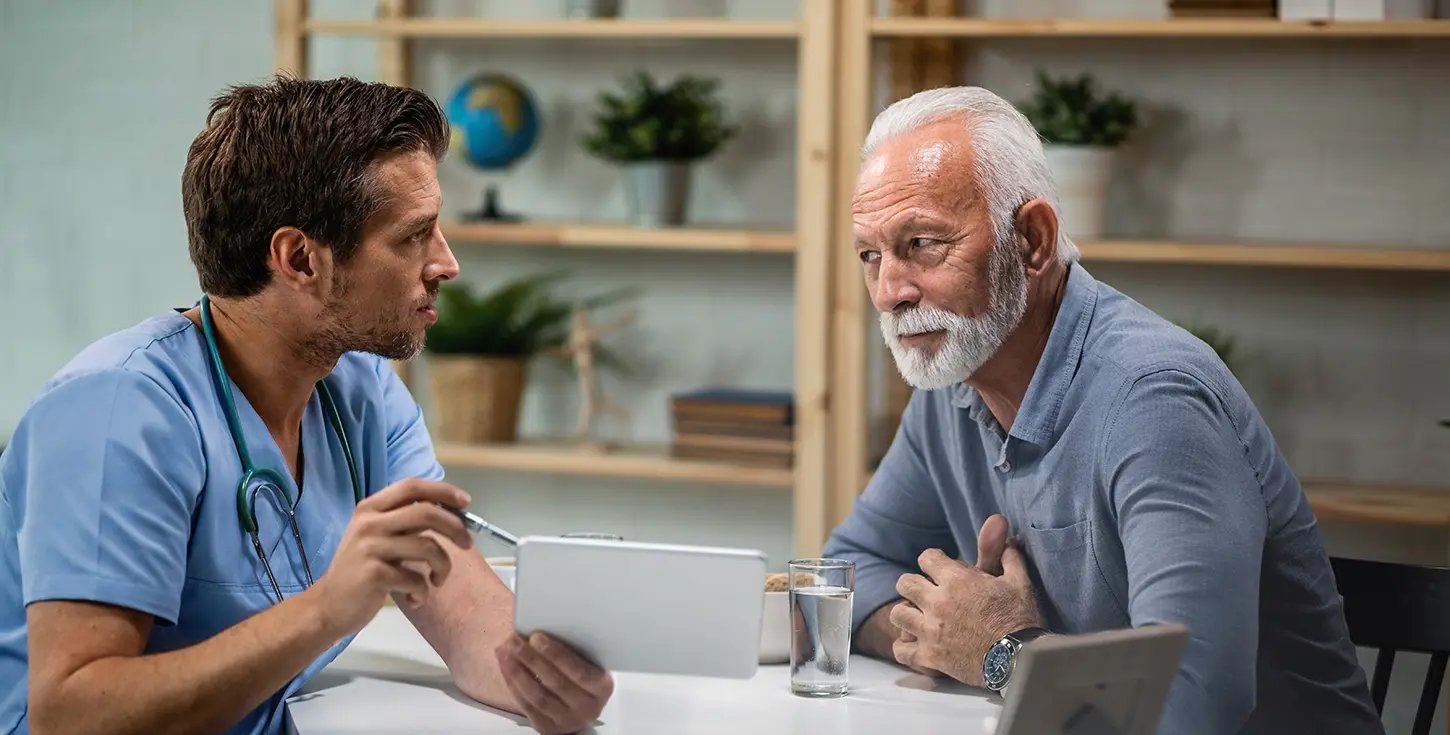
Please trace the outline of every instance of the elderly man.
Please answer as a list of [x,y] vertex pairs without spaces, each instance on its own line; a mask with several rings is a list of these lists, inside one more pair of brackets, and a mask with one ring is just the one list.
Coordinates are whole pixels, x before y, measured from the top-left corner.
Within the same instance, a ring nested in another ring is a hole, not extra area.
[[923,91],[884,110],[869,132],[853,203],[854,244],[887,343],[904,378],[917,389],[879,471],[825,551],[858,563],[854,625],[860,650],[924,671],[999,690],[1009,683],[1015,652],[1040,635],[1181,622],[1192,634],[1160,724],[1163,733],[1363,733],[1381,730],[1350,640],[1327,556],[1301,488],[1249,397],[1209,347],[1089,274],[1059,219],[1056,194],[1037,136],[1027,120],[1002,99],[980,88]]

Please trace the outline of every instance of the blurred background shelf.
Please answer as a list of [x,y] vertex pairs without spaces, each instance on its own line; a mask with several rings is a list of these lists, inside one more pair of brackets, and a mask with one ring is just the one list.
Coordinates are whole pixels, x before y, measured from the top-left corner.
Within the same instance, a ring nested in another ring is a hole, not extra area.
[[798,244],[795,233],[789,230],[759,229],[723,229],[692,227],[640,228],[624,225],[527,222],[519,223],[474,223],[454,222],[441,225],[445,237],[454,243],[494,245],[522,245],[750,252],[794,253]]
[[1303,487],[1316,517],[1321,520],[1437,527],[1450,527],[1450,488],[1402,486],[1383,486],[1315,481],[1303,481]]
[[789,489],[794,482],[794,471],[787,469],[763,468],[732,464],[671,458],[668,445],[629,444],[607,451],[593,451],[565,441],[526,440],[514,444],[469,445],[442,443],[436,445],[437,459],[446,466],[603,477],[652,479]]
[[632,40],[647,39],[718,39],[745,40],[796,39],[800,34],[800,23],[793,21],[691,19],[627,20],[494,20],[471,18],[406,18],[374,20],[343,20],[309,19],[302,25],[305,33],[384,36],[399,38],[426,38],[613,39]]
[[1388,246],[1380,247],[1238,242],[1211,243],[1205,242],[1108,240],[1080,243],[1084,261],[1092,262],[1203,264],[1278,267],[1381,270],[1450,271],[1450,249],[1414,248]]
[[1284,21],[1269,19],[1080,20],[1074,19],[1004,19],[877,17],[870,21],[871,36],[877,38],[1190,38],[1450,38],[1450,21],[1439,20],[1389,21]]

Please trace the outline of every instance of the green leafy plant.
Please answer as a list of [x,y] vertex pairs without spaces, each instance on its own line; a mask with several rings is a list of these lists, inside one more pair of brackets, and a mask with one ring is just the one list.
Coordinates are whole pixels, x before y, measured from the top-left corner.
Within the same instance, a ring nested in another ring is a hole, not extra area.
[[[634,295],[635,289],[621,289],[578,300],[561,299],[553,295],[553,288],[567,277],[562,272],[528,276],[510,281],[489,292],[477,295],[466,284],[455,282],[444,284],[438,296],[438,321],[428,332],[427,349],[436,354],[467,355],[498,357],[528,357],[563,344],[569,333],[571,317],[576,308],[594,309],[621,301]],[[601,363],[620,365],[618,360],[600,349],[599,354]]]
[[648,72],[639,71],[622,81],[625,89],[622,94],[603,92],[598,98],[601,109],[595,114],[593,130],[580,140],[589,153],[613,162],[660,160],[687,161],[707,157],[735,135],[737,128],[726,123],[723,108],[716,95],[719,80],[683,75],[667,86],[660,86]]
[[1123,142],[1137,125],[1136,104],[1115,92],[1104,96],[1099,93],[1095,79],[1086,73],[1074,78],[1052,79],[1043,70],[1037,70],[1037,90],[1029,100],[1019,103],[1018,107],[1047,143],[1068,145],[1115,146]]

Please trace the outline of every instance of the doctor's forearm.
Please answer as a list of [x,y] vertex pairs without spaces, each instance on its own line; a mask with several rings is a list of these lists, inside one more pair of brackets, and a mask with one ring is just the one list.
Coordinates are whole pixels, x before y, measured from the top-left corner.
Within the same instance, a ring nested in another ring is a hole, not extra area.
[[483,704],[517,714],[522,714],[522,709],[506,685],[498,662],[493,652],[493,646],[480,646],[477,654],[451,665],[452,677],[456,686],[467,696]]
[[277,691],[349,631],[340,630],[325,616],[321,598],[309,590],[254,616],[195,646],[159,654],[103,657],[85,664],[57,680],[33,677],[30,699],[31,728],[36,733],[147,733],[220,731],[228,728]]

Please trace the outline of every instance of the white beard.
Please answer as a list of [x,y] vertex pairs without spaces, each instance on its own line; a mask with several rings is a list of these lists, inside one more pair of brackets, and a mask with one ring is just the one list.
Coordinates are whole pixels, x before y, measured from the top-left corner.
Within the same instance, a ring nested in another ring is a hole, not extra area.
[[[994,248],[989,265],[989,302],[986,312],[980,316],[970,317],[939,309],[921,307],[899,312],[880,313],[880,326],[884,340],[892,352],[898,370],[906,382],[915,388],[924,390],[944,388],[966,380],[990,358],[1020,323],[1027,307],[1027,280],[1025,266],[1014,248],[1016,239],[1010,236]],[[901,336],[939,330],[945,331],[945,340],[935,352],[902,345]]]

